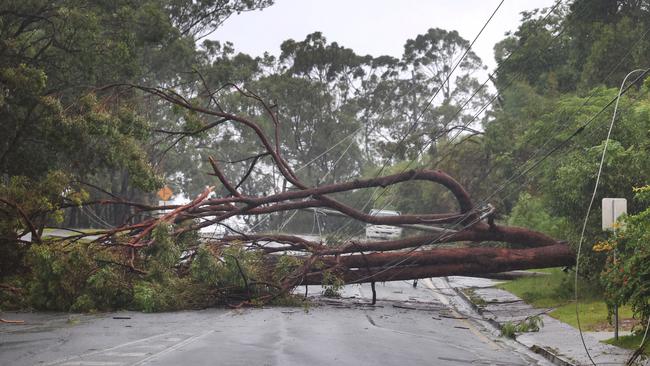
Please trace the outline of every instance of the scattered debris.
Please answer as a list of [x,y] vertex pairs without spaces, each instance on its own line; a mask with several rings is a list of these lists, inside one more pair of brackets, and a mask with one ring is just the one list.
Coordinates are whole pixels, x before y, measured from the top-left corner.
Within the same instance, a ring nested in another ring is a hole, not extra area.
[[25,324],[25,321],[23,320],[9,320],[0,318],[0,322],[2,323],[13,324]]

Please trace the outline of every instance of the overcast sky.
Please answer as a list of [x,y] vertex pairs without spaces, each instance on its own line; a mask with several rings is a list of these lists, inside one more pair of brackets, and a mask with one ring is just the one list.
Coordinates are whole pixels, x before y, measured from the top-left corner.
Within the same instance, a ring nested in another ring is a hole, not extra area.
[[[456,30],[468,41],[472,40],[497,6],[501,0],[276,0],[275,4],[265,10],[234,15],[208,38],[233,42],[236,50],[255,56],[262,55],[265,51],[278,55],[281,42],[290,38],[300,42],[305,36],[315,31],[321,31],[329,42],[337,42],[341,45],[352,49],[358,54],[401,56],[405,41],[436,27],[451,30]],[[505,0],[493,19],[477,41],[473,49],[490,69],[494,68],[493,45],[504,38],[505,32],[517,29],[523,11],[552,6],[557,0]]]

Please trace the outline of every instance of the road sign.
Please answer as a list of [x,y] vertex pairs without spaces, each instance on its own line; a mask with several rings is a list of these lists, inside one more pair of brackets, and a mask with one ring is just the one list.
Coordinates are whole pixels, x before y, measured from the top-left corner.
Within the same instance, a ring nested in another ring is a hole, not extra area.
[[163,201],[167,201],[172,197],[173,193],[171,189],[166,185],[158,191],[157,194]]
[[624,198],[602,198],[602,229],[605,231],[614,229],[617,219],[623,214],[627,214],[627,200]]

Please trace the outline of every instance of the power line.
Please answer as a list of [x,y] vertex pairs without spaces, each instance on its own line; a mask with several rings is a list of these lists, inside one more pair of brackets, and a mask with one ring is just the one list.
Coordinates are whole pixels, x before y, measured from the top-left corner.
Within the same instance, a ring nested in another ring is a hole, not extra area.
[[[487,199],[492,197],[507,187],[508,184],[536,168],[544,161],[554,153],[566,145],[574,138],[581,133],[609,107],[618,100],[619,96],[613,98],[594,115],[577,129],[573,133],[556,145],[539,159],[538,161],[518,174],[510,178],[503,184],[491,195]],[[650,70],[649,69],[644,72],[626,87],[622,89],[620,95],[624,95],[629,89],[646,75]]]
[[[478,93],[496,74],[522,46],[521,44],[512,52],[511,52],[497,68],[496,70],[489,75],[481,86],[473,93],[447,122],[448,123],[460,113]],[[419,151],[414,159],[411,159],[406,168],[402,169],[402,172],[406,171],[430,144],[436,139],[446,132],[442,131],[435,137],[427,142]],[[502,1],[489,18],[464,54],[465,56],[487,25],[491,20],[503,1]],[[465,128],[473,121],[497,98],[499,93],[487,102],[474,117],[465,124]],[[387,190],[383,190],[375,199],[375,194],[379,188],[375,188],[369,200],[364,204],[362,209],[365,209],[369,204],[377,201]],[[562,0],[558,0],[554,5],[542,19],[543,20],[547,19],[557,8],[561,4]],[[378,171],[375,176],[375,178],[381,174],[394,155],[394,151]],[[418,124],[418,120],[424,115],[424,110],[408,131],[412,132],[414,126]],[[565,26],[560,32],[551,39],[551,43],[560,36],[566,28]],[[506,87],[507,90],[517,76],[514,76]],[[352,219],[350,219],[339,231],[347,227]],[[400,141],[400,143],[406,139],[407,133]],[[462,57],[457,63],[456,66],[462,61]],[[451,75],[450,73],[445,81],[446,82]],[[454,138],[460,134],[460,130],[459,132]],[[430,103],[426,105],[429,107]],[[433,100],[431,97],[430,102]]]
[[[618,96],[604,106],[593,116],[577,130],[581,132],[609,107],[630,89],[635,84],[643,77],[650,72],[650,69],[647,69],[629,85],[623,89],[623,84]],[[428,243],[419,245],[406,252],[406,257],[398,261],[382,266],[382,270],[371,275],[354,282],[358,282],[370,278],[378,273],[384,272],[392,268],[394,268],[408,259],[408,255],[414,252],[423,246],[435,243],[442,239],[445,234],[445,231],[437,237],[433,239]],[[446,229],[456,228],[463,220],[467,219],[470,215],[476,212],[470,211],[457,220],[451,227]],[[577,135],[575,132],[559,145],[563,145]],[[463,226],[460,230],[464,230],[478,221],[475,220],[474,221]],[[558,147],[555,148],[545,155],[544,159],[551,155],[553,153],[558,150]],[[496,190],[484,200],[482,201],[485,202],[496,194]],[[531,171],[532,168],[526,170],[523,174]],[[539,166],[540,161],[533,166]]]
[[[501,0],[501,1],[484,24],[478,33],[447,75],[444,81],[439,86],[433,96],[429,99],[424,108],[409,129],[406,135],[400,140],[403,141],[419,122],[428,108],[430,107],[433,101],[442,89],[445,83],[446,84],[462,61],[471,50],[472,47],[490,22],[505,0]],[[335,147],[341,144],[344,140],[349,138],[362,130],[363,127],[361,127],[350,134],[326,151],[299,168],[298,170],[302,169],[316,161],[321,156],[332,150]],[[391,158],[387,159],[382,168],[378,171],[377,176],[384,170],[387,164],[392,159],[392,155]],[[353,139],[345,150],[346,153],[354,141]],[[342,159],[343,155],[340,156],[335,165]],[[329,170],[322,179],[324,179],[330,172]],[[409,91],[409,92],[415,89],[413,86]],[[368,203],[366,203],[363,208],[364,210]],[[470,99],[476,95],[475,92]],[[388,110],[388,106],[384,111]]]
[[[578,276],[581,250],[588,220],[592,206],[596,196],[602,172],[611,134],[612,132],[618,109],[619,102],[622,95],[633,85],[647,74],[650,72],[650,68],[646,69],[647,70],[639,69],[632,71],[626,75],[621,84],[617,97],[614,98],[615,102],[614,110],[604,146],[592,194],[583,223],[576,257],[576,267],[574,281],[574,290],[576,305],[575,309],[578,328],[581,340],[588,357],[594,366],[596,365],[590,354],[585,342],[581,326],[579,314],[578,289]],[[627,79],[631,74],[642,71],[640,76],[624,89],[624,86]],[[608,107],[614,102],[609,102],[604,108]],[[586,125],[592,121],[592,118]]]

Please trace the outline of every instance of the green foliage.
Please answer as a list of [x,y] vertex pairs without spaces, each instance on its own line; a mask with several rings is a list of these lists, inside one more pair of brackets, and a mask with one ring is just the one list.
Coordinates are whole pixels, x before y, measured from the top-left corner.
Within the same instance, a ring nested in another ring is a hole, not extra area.
[[287,307],[302,307],[305,313],[308,313],[311,303],[303,296],[295,294],[286,294],[286,295],[278,297],[272,300],[270,304],[274,306]]
[[183,249],[179,246],[177,241],[171,236],[173,228],[170,224],[162,223],[152,231],[153,244],[147,247],[145,254],[147,256],[146,263],[150,272],[150,277],[157,277],[161,280],[178,262]]
[[90,312],[96,309],[96,305],[91,296],[87,294],[82,294],[84,295],[79,296],[71,306],[69,310],[72,312]]
[[[397,210],[404,213],[418,213],[449,212],[458,210],[458,206],[455,199],[447,189],[435,183],[422,181],[408,181],[378,190],[374,195],[373,200],[375,207]],[[389,167],[382,172],[382,175],[396,174],[404,172],[414,168],[414,164],[410,161],[403,161]],[[365,175],[369,177],[376,177],[378,172],[372,171]],[[423,160],[425,165],[430,159],[425,157]]]
[[9,310],[17,310],[24,309],[28,307],[29,300],[25,290],[25,279],[20,276],[13,276],[11,277],[6,277],[3,281],[3,285],[11,287],[18,290],[17,291],[13,291],[8,288],[0,288],[0,311]]
[[[594,186],[607,131],[604,127],[611,118],[610,110],[595,119],[589,127],[572,137],[569,143],[553,153],[523,177],[511,183],[495,197],[494,201],[502,212],[510,212],[509,224],[530,226],[567,241],[574,246],[578,243],[581,227]],[[499,186],[529,167],[554,146],[558,146],[594,115],[616,95],[617,89],[596,88],[588,98],[569,94],[543,97],[529,88],[518,87],[507,99],[502,110],[497,112],[493,121],[486,125],[486,147],[490,156],[494,156],[492,171],[495,180],[486,180]],[[648,88],[642,87],[621,98],[616,121],[610,141],[595,202],[600,202],[603,197],[625,197],[630,203],[629,209],[632,213],[642,208],[633,200],[631,187],[642,185],[650,179],[650,129],[648,125]],[[587,249],[581,253],[580,274],[596,280],[603,268],[605,256]],[[604,240],[597,211],[593,211],[589,218],[584,242],[590,244]],[[521,115],[529,116],[521,122]]]
[[279,281],[285,278],[293,273],[298,269],[304,264],[302,260],[294,256],[285,255],[281,255],[277,260],[273,273],[273,278],[275,281]]
[[[104,310],[112,310],[125,308],[129,306],[132,300],[133,293],[131,287],[132,279],[126,269],[112,265],[105,265],[90,276],[86,281],[85,295],[91,300],[94,305],[91,309]],[[106,254],[98,253],[94,256],[99,259]],[[85,311],[80,309],[79,311]]]
[[[79,180],[96,183],[100,187],[125,198],[139,196],[160,187],[161,181],[150,160],[156,144],[150,133],[154,123],[160,123],[160,107],[142,101],[137,93],[104,89],[106,85],[118,83],[145,83],[149,85],[177,83],[198,62],[201,54],[195,44],[195,37],[206,31],[206,27],[216,27],[233,13],[264,8],[272,4],[271,0],[204,1],[200,4],[187,0],[172,1],[142,0],[127,2],[94,2],[70,0],[56,1],[38,0],[22,1],[11,0],[0,3],[0,31],[2,35],[0,55],[0,130],[4,131],[0,144],[0,188],[8,184],[9,178],[21,176],[36,185],[47,179],[51,172],[62,172],[71,184]],[[113,217],[105,218],[117,225],[126,216],[123,208],[109,208]],[[36,223],[40,229],[48,219],[61,220],[59,213],[39,212],[42,218]],[[54,200],[35,189],[31,195],[48,200],[55,208],[63,204],[61,196]],[[84,198],[76,195],[71,202],[78,204]]]
[[95,264],[90,254],[90,248],[86,245],[76,245],[69,250],[64,249],[63,247],[44,244],[42,245],[34,245],[30,248],[27,259],[32,270],[32,280],[29,288],[30,304],[38,309],[47,310],[68,310],[75,302],[77,298],[83,295],[87,279],[96,268]]
[[30,248],[26,259],[32,272],[29,282],[29,303],[32,307],[43,310],[83,311],[120,309],[130,305],[131,299],[130,280],[126,271],[122,267],[106,263],[114,257],[110,252],[100,250],[92,244],[76,243],[67,246],[59,244],[49,244],[34,245]]
[[[565,272],[559,268],[536,270],[547,274],[528,277],[523,277],[498,285],[498,287],[506,290],[516,295],[526,302],[538,308],[554,308],[548,315],[577,328],[574,283],[574,272]],[[610,323],[609,313],[607,305],[603,300],[603,290],[599,283],[579,277],[579,305],[578,309],[582,328],[589,330],[601,330],[608,327]],[[621,318],[628,318],[632,316],[632,310],[628,307],[621,307],[619,311]]]
[[480,307],[486,305],[487,303],[481,296],[477,295],[474,288],[464,288],[460,290],[468,297],[472,304],[476,305]]
[[650,289],[648,285],[650,281],[650,206],[650,186],[645,186],[635,189],[637,200],[646,205],[646,209],[636,214],[630,215],[625,218],[622,226],[609,241],[607,263],[601,277],[605,286],[608,304],[630,304],[636,317],[641,320],[642,324],[647,323],[650,318]]
[[531,196],[528,192],[523,192],[519,197],[508,218],[508,225],[524,227],[539,231],[547,234],[553,237],[560,238],[565,237],[568,230],[568,223],[564,219],[551,216],[547,207],[542,199]]
[[323,296],[331,298],[337,298],[341,296],[340,292],[345,284],[344,280],[336,273],[330,270],[325,270],[323,273],[321,284],[323,288]]
[[222,250],[218,255],[219,260],[217,268],[217,285],[220,287],[229,288],[229,292],[242,292],[246,290],[246,281],[250,281],[251,278],[263,278],[261,256],[259,252],[248,250],[242,245],[233,245]]
[[500,332],[500,336],[509,338],[514,339],[516,336],[516,324],[512,322],[507,322],[502,325],[501,326]]
[[217,283],[219,274],[219,264],[213,253],[209,249],[206,245],[202,245],[197,249],[190,268],[192,278],[196,281],[208,285],[214,285]]
[[[611,338],[602,342],[610,344],[627,349],[634,350],[638,349],[643,339],[644,334],[640,333],[635,334],[620,336],[618,340]],[[650,355],[650,342],[646,341],[643,353],[646,357]]]
[[[540,9],[530,12],[524,12],[522,22],[517,30],[495,46],[495,55],[501,71],[499,75],[497,85],[500,90],[516,75],[521,73],[523,80],[542,93],[569,92],[579,89],[590,89],[598,85],[617,86],[625,74],[643,64],[650,53],[650,42],[644,38],[644,32],[648,27],[650,9],[642,3],[622,2],[606,0],[580,0],[572,2],[569,7],[561,6],[551,15],[547,15],[548,9]],[[631,50],[628,57],[620,58],[619,55],[626,54]],[[620,63],[616,69],[611,70]]]
[[[0,203],[0,278],[14,274],[20,271],[24,257],[29,247],[28,244],[19,242],[18,239],[24,235],[31,233],[28,221],[35,225],[43,222],[42,212],[51,212],[49,219],[59,224],[63,217],[63,212],[57,208],[55,203],[64,198],[76,199],[84,196],[85,192],[65,189],[68,178],[65,174],[59,171],[51,171],[47,176],[37,181],[32,180],[24,176],[13,176],[4,184],[0,184],[0,198],[4,199]],[[37,231],[39,226],[34,227]]]
[[158,312],[170,310],[174,310],[176,307],[176,294],[172,293],[166,284],[147,282],[142,281],[134,283],[134,289],[133,304],[135,309],[147,312]]
[[543,325],[543,319],[538,315],[534,316],[528,317],[518,322],[514,323],[509,321],[501,326],[501,336],[510,338],[514,339],[517,333],[534,332],[538,332]]

